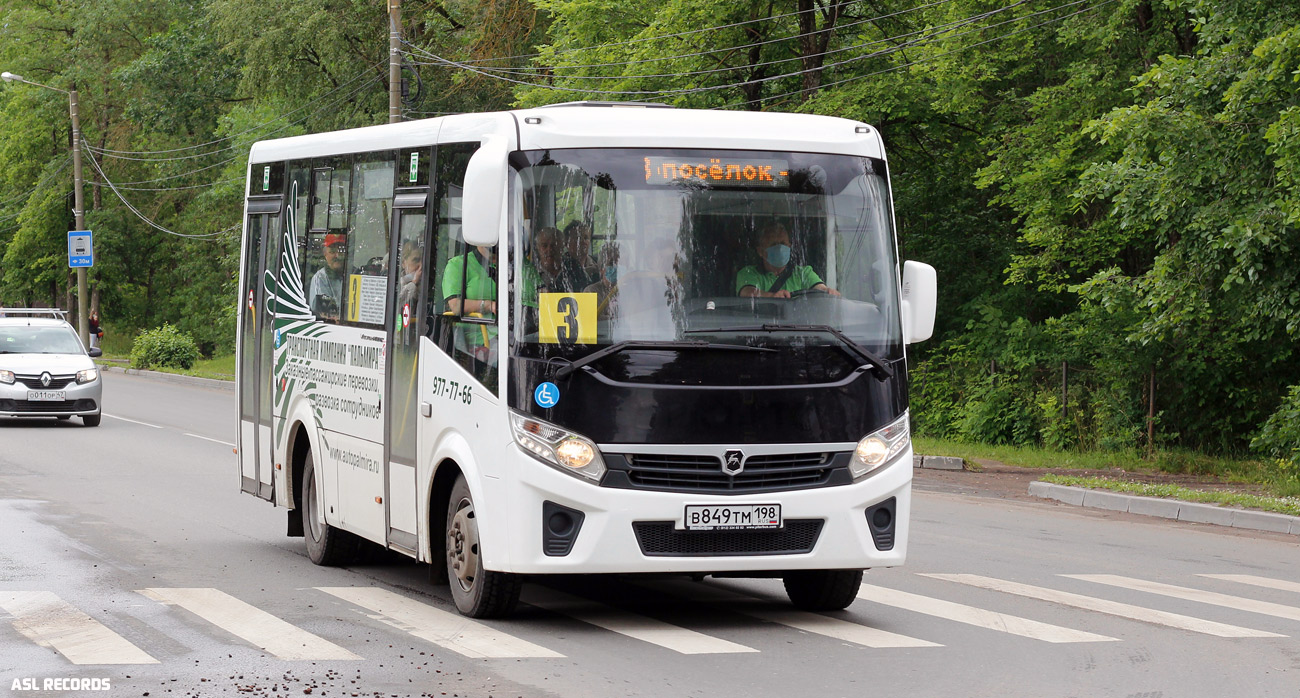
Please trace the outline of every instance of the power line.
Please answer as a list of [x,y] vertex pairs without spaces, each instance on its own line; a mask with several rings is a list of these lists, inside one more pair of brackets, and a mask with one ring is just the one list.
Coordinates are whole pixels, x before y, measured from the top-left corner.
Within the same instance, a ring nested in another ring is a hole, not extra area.
[[[1031,0],[1020,0],[1012,4],[995,10],[924,29],[857,44],[827,50],[811,55],[823,57],[863,48],[918,35],[936,35],[945,31],[972,23],[1015,8]],[[756,68],[803,60],[808,57],[796,56],[737,66],[692,71],[656,74],[588,76],[582,75],[554,75],[555,78],[566,80],[626,80],[680,77],[732,72],[743,69],[751,70]],[[624,63],[593,64],[576,66],[555,66],[566,68],[585,68],[669,60],[707,54],[731,49],[713,49],[713,50]],[[535,78],[544,76],[537,73],[505,69],[487,69],[499,75],[519,75]],[[759,42],[745,46],[755,46],[786,41],[824,31],[818,31]],[[841,29],[854,25],[848,24],[834,28]],[[433,65],[437,63],[416,63],[424,65]]]
[[[1005,39],[1018,34],[1050,24],[1056,23],[1115,2],[1118,0],[1104,0],[1096,4],[1059,17],[1052,18],[1031,26],[1020,29],[995,37],[949,51],[870,73],[823,84],[815,88],[806,88],[763,97],[767,101],[855,81],[924,63],[982,45]],[[724,109],[747,104],[749,100],[726,104],[719,108]],[[1059,9],[1069,5],[1064,5],[1052,9]],[[1068,3],[1072,5],[1078,3]]]
[[0,208],[3,208],[20,200],[28,197],[42,187],[65,169],[71,162],[70,156],[65,156],[62,164],[55,170],[41,177],[33,187],[25,193],[14,196],[0,203]]
[[[616,95],[685,95],[727,89],[746,84],[772,81],[830,69],[850,63],[891,54],[926,42],[933,39],[949,39],[1023,20],[1027,18],[1079,4],[1090,0],[1074,0],[1058,6],[1006,21],[953,34],[924,37],[883,50],[811,68],[737,82],[709,86],[668,90],[605,90],[590,88],[575,88],[550,85],[514,79],[487,72],[472,66],[442,58],[430,53],[429,55],[439,59],[446,65],[471,71],[495,79],[521,85],[543,89],[577,93]],[[969,23],[985,18],[1001,10],[994,10],[967,18]]]
[[[929,3],[893,13],[866,18],[828,28],[823,28],[792,35],[690,53],[634,60],[597,63],[530,67],[523,66],[512,69],[478,65],[477,61],[461,61],[466,64],[505,74],[529,75],[535,77],[548,71],[620,66],[659,62],[734,51],[788,41],[831,31],[839,31],[863,24],[882,20],[952,2],[954,0],[936,0]],[[650,37],[643,40],[670,38],[737,25],[725,25],[678,34]],[[619,42],[567,50],[568,52],[593,50],[621,45]],[[790,13],[754,21],[762,21],[799,13]],[[625,76],[629,77],[660,77],[658,76]],[[581,76],[560,76],[555,77],[570,77],[575,78]]]
[[299,108],[285,114],[279,115],[267,121],[240,132],[204,143],[165,150],[141,151],[116,150],[91,146],[86,147],[104,156],[111,158],[152,162],[164,162],[202,157],[239,147],[234,145],[200,154],[167,158],[146,158],[126,157],[137,155],[156,155],[187,151],[221,143],[258,130],[290,117],[308,108],[314,104],[347,87],[358,80],[368,77],[370,71],[387,62],[387,58],[369,66],[363,71],[318,98]]
[[167,234],[179,237],[192,239],[213,238],[226,234],[242,226],[242,223],[213,233],[203,234],[187,234],[175,232],[156,223],[137,209],[117,188],[115,184],[107,177],[94,155],[88,151],[87,155],[93,167],[127,208],[148,225]]

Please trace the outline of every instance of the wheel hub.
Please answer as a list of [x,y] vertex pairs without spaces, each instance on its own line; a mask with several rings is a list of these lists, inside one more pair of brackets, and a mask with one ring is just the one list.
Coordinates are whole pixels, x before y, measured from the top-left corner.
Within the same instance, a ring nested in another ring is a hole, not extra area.
[[463,590],[468,591],[473,588],[477,572],[478,560],[478,545],[477,530],[472,502],[462,500],[447,531],[447,552],[450,575],[455,578]]

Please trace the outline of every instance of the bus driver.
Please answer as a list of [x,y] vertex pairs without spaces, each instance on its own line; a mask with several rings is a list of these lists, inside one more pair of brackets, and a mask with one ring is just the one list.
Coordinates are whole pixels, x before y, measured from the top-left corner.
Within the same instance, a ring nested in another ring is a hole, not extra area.
[[767,297],[790,298],[793,292],[813,290],[826,292],[834,296],[840,296],[839,292],[828,287],[810,266],[791,264],[791,239],[788,230],[779,221],[767,225],[760,236],[755,250],[762,266],[753,265],[742,268],[736,275],[736,290],[740,297]]

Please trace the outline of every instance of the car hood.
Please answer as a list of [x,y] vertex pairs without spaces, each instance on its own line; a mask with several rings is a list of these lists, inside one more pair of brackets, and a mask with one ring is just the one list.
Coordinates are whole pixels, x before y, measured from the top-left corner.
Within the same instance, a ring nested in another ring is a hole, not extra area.
[[0,354],[0,368],[22,374],[38,374],[44,371],[61,375],[72,374],[81,370],[94,367],[94,362],[90,357],[84,354]]

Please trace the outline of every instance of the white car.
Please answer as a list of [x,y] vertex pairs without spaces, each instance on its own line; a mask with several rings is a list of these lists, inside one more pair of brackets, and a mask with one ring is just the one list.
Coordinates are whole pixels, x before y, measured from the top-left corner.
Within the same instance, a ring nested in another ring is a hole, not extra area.
[[92,358],[102,354],[99,348],[86,350],[73,327],[65,320],[62,311],[47,309],[20,309],[4,308],[0,320],[0,417],[57,417],[60,421],[77,415],[87,427],[99,425],[102,417],[102,382]]

